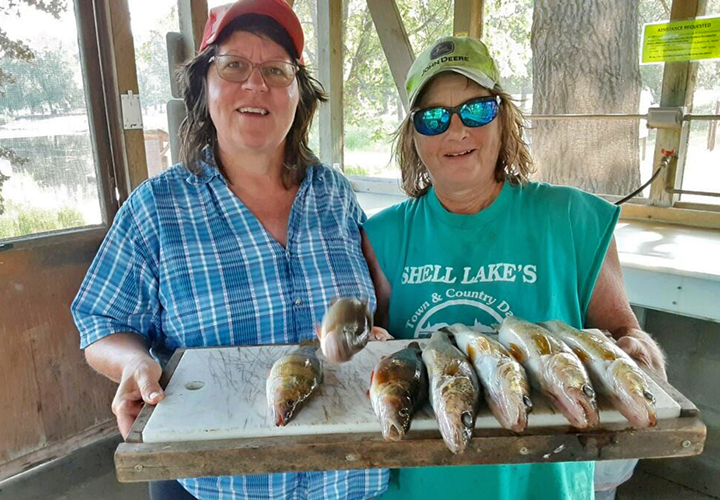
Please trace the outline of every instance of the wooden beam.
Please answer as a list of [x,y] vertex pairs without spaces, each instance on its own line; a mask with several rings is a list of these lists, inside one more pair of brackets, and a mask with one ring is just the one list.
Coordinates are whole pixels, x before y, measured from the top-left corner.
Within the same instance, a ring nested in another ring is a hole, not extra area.
[[467,36],[482,39],[483,33],[483,22],[484,0],[455,0],[454,7],[453,34],[456,36]]
[[407,113],[408,110],[408,98],[405,86],[405,79],[410,68],[415,59],[414,53],[406,32],[398,9],[395,0],[366,0],[379,37],[401,100]]
[[[686,106],[691,109],[697,71],[697,62],[675,62],[665,64],[661,94],[661,106]],[[684,166],[673,160],[666,171],[651,184],[650,201],[653,205],[666,206],[671,206],[679,200],[679,195],[667,192],[667,188],[681,187]],[[683,138],[680,129],[658,129],[656,139],[653,161],[653,169],[657,167],[663,155],[661,150],[674,151],[676,155],[688,146],[686,139],[688,135]],[[694,18],[705,14],[706,6],[706,0],[674,0],[672,5],[670,19],[672,21]],[[690,123],[686,123],[684,127],[689,127]]]
[[128,482],[225,475],[307,471],[413,467],[449,465],[541,463],[573,461],[692,456],[702,453],[707,435],[706,425],[697,417],[690,416],[673,419],[659,420],[656,427],[645,429],[628,428],[627,424],[605,424],[603,428],[578,432],[570,428],[534,428],[528,433],[517,435],[502,429],[477,429],[463,454],[453,455],[447,448],[437,431],[412,431],[400,442],[385,442],[379,433],[291,436],[150,444],[142,443],[121,443],[115,454],[116,473],[119,482]]
[[74,451],[82,447],[87,446],[111,436],[118,435],[117,421],[113,418],[89,428],[82,432],[62,440],[45,446],[33,452],[1,465],[0,466],[0,482],[21,473],[26,472],[42,464],[65,457]]
[[111,78],[106,87],[106,99],[112,115],[111,134],[117,135],[116,144],[120,146],[117,176],[120,201],[124,201],[132,190],[148,177],[145,150],[143,129],[124,129],[121,95],[131,93],[139,96],[139,91],[135,61],[135,54],[129,14],[128,0],[103,0],[98,2],[98,6],[103,6],[99,11],[98,29],[107,29],[110,34],[109,46],[105,51],[105,75]]
[[344,127],[343,120],[343,49],[342,26],[342,0],[317,0],[319,79],[329,96],[329,101],[320,105],[319,124],[320,136],[319,141],[321,162],[344,169],[343,153],[344,147],[343,133]]
[[77,24],[79,47],[88,115],[90,132],[96,153],[96,158],[101,201],[103,208],[103,221],[109,225],[112,221],[119,207],[115,190],[117,185],[115,161],[110,133],[109,120],[103,86],[97,83],[103,81],[103,73],[99,45],[105,43],[98,39],[109,35],[105,32],[97,33],[94,0],[75,0],[75,15]]
[[720,212],[704,210],[698,210],[687,208],[653,206],[639,205],[629,203],[622,205],[621,220],[642,220],[652,222],[658,222],[715,229],[720,228]]
[[201,42],[204,29],[208,15],[208,9],[207,0],[177,0],[180,31],[183,37],[184,53],[187,59],[194,57],[198,50]]

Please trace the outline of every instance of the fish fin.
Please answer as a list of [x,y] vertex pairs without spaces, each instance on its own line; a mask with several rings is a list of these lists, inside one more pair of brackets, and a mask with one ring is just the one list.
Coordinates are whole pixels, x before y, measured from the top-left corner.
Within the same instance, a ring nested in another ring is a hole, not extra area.
[[315,332],[318,339],[321,340],[322,338],[322,332],[321,328],[319,324],[316,324],[315,327]]
[[517,345],[513,343],[509,343],[508,350],[512,356],[515,360],[521,363],[524,361],[524,355],[522,351]]

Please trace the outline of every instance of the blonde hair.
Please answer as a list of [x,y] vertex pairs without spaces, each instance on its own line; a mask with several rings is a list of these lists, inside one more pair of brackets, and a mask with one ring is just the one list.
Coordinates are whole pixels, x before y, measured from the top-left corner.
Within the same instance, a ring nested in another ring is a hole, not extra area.
[[[491,95],[500,97],[500,107],[498,117],[500,121],[501,144],[495,171],[495,177],[497,181],[508,181],[514,184],[526,183],[534,171],[533,163],[528,146],[523,139],[523,134],[525,118],[523,113],[515,103],[513,98],[497,85],[492,89],[488,89]],[[414,138],[414,126],[411,117],[409,113],[394,134],[393,154],[401,170],[402,188],[409,197],[417,198],[425,194],[430,188],[432,184],[429,174],[416,149]],[[416,105],[421,102],[423,95],[421,94],[416,101]]]

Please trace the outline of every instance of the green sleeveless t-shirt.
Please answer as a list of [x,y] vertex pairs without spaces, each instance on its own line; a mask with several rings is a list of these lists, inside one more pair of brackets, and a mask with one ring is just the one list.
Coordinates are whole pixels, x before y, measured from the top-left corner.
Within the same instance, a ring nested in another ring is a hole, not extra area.
[[[424,337],[443,326],[459,322],[485,332],[492,332],[492,326],[511,314],[533,322],[558,319],[576,327],[584,327],[590,298],[620,212],[619,208],[597,197],[574,188],[532,182],[524,185],[505,183],[493,205],[473,215],[451,214],[440,204],[433,188],[423,196],[386,209],[371,218],[363,225],[382,270],[392,287],[388,315],[388,331],[397,338]],[[455,499],[593,499],[593,462],[565,463],[399,469],[392,472],[390,488],[382,499],[450,498]]]

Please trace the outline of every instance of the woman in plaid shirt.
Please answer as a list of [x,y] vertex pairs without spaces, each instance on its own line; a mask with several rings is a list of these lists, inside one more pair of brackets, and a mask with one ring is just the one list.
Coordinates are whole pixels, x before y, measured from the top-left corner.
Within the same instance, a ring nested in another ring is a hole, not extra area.
[[[243,0],[210,11],[199,54],[182,69],[183,97],[189,113],[181,129],[183,162],[138,187],[119,211],[73,303],[72,311],[89,365],[119,384],[111,409],[125,438],[143,403],[156,404],[164,397],[158,382],[163,365],[177,347],[300,342],[311,338],[333,296],[366,296],[375,308],[374,290],[361,249],[360,224],[366,219],[345,177],[319,163],[308,146],[309,128],[318,103],[325,96],[302,64],[303,32],[297,17],[283,0]],[[150,484],[153,499],[248,499],[252,498],[359,499],[374,497],[387,488],[387,470],[341,471],[184,479]]]

